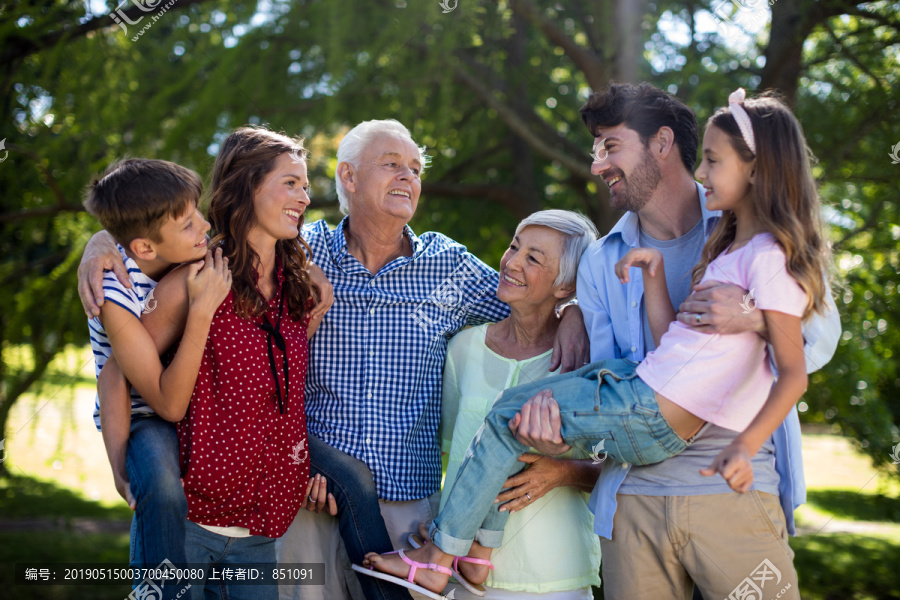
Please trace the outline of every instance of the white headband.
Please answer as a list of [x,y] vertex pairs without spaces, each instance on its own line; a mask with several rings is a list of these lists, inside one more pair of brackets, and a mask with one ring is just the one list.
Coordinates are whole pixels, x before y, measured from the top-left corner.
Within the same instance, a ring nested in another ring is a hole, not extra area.
[[756,148],[755,139],[751,122],[749,116],[743,107],[742,104],[746,96],[744,88],[739,88],[730,94],[728,99],[731,112],[740,129],[743,138],[749,148],[754,155],[756,154]]

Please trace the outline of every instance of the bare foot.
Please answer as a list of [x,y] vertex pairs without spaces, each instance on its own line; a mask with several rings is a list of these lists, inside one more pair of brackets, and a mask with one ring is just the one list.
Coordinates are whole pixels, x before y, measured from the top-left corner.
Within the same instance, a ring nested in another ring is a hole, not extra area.
[[[365,556],[363,565],[404,579],[408,578],[411,567],[401,559],[400,554],[390,554],[380,555],[376,553],[370,553]],[[435,544],[428,544],[420,548],[404,553],[410,560],[425,564],[434,563],[446,567],[448,572],[454,556],[442,552]],[[421,566],[416,572],[414,580],[419,585],[433,592],[440,593],[446,586],[449,579],[449,574],[438,572]]]
[[[461,575],[466,578],[469,582],[477,585],[483,583],[487,579],[491,569],[486,565],[468,562],[460,558],[458,566]],[[484,547],[477,542],[473,542],[467,557],[489,560],[492,553],[492,548]]]
[[424,543],[423,545],[431,542],[431,537],[430,539],[428,527],[425,523],[419,523],[418,528],[418,532],[421,539]]

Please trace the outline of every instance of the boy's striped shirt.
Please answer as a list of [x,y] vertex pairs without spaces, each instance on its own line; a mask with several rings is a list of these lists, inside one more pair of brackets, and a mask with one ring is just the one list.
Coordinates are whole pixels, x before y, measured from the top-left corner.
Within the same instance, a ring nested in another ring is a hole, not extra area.
[[[104,272],[103,285],[105,300],[121,306],[140,320],[143,312],[150,312],[156,307],[152,292],[157,283],[142,273],[136,262],[127,255],[123,247],[117,243],[117,247],[124,262],[132,285],[130,289],[123,286],[112,271]],[[94,317],[88,321],[91,342],[96,368],[95,373],[98,377],[112,350],[106,331],[98,318]],[[153,414],[154,412],[132,387],[131,392],[132,416],[137,415]],[[94,419],[96,427],[100,431],[99,395],[95,398]]]

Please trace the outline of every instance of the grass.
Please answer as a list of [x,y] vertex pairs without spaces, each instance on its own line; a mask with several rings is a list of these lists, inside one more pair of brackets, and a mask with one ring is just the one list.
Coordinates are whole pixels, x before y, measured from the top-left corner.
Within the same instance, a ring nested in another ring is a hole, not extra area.
[[[120,529],[126,527],[132,513],[126,506],[110,507],[83,497],[74,491],[58,485],[23,476],[8,476],[0,478],[0,517],[11,530],[0,531],[0,587],[6,600],[81,600],[86,598],[100,600],[123,600],[130,592],[130,585],[98,585],[94,586],[56,585],[15,585],[14,569],[15,563],[35,563],[40,567],[58,563],[126,563],[129,551],[129,537],[127,533],[86,533],[75,526],[80,520],[90,519],[93,524],[113,523]],[[57,576],[62,577],[61,569],[57,569]]]
[[875,522],[891,522],[900,523],[900,498],[887,496],[882,494],[861,494],[854,491],[829,489],[831,490],[812,490],[808,492],[808,502],[819,509],[844,520]]
[[[15,563],[37,563],[41,565],[76,562],[72,557],[77,557],[78,563],[123,563],[122,557],[128,557],[128,535],[98,534],[86,536],[56,532],[0,532],[0,587],[6,600],[124,600],[132,592],[129,584],[76,585],[18,585],[14,584],[13,567]],[[56,569],[58,577],[62,577],[60,569]]]
[[9,476],[0,479],[0,518],[7,519],[40,518],[70,520],[76,518],[88,518],[112,520],[130,520],[132,512],[124,503],[111,507],[85,498],[72,490],[55,484],[23,476]]
[[900,598],[900,571],[897,567],[900,562],[900,545],[881,537],[873,537],[848,534],[820,534],[813,536],[803,536],[792,539],[791,544],[796,553],[794,563],[798,573],[803,598],[807,600],[883,600]]

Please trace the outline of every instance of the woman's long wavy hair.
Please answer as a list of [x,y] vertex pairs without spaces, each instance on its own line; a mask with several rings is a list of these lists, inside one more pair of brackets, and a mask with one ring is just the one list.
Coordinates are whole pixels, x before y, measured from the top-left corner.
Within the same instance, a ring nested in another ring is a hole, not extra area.
[[[308,152],[304,147],[302,138],[291,138],[264,128],[247,126],[236,129],[224,142],[215,162],[210,189],[208,216],[214,235],[211,246],[220,245],[232,271],[236,312],[240,317],[249,318],[263,314],[267,308],[267,302],[258,289],[258,274],[259,257],[249,244],[248,235],[257,222],[254,205],[254,196],[265,178],[273,170],[277,158],[286,152],[305,162]],[[276,257],[280,260],[283,270],[285,303],[292,318],[298,321],[318,298],[318,289],[311,281],[308,270],[312,250],[299,233],[304,220],[301,214],[297,237],[276,241]]]
[[[779,99],[769,94],[744,101],[743,106],[751,121],[757,149],[756,156],[748,147],[729,108],[721,108],[707,121],[707,127],[715,126],[728,135],[732,146],[743,161],[749,162],[755,159],[756,181],[751,187],[750,196],[757,218],[765,230],[772,234],[786,255],[786,268],[807,294],[807,304],[803,319],[824,309],[827,290],[826,279],[830,274],[830,248],[825,239],[821,221],[821,207],[810,164],[811,153],[806,143],[801,126],[788,107]],[[735,240],[736,220],[733,211],[723,211],[722,217],[703,248],[701,260],[693,270],[693,284],[698,283],[710,262],[723,252]]]

